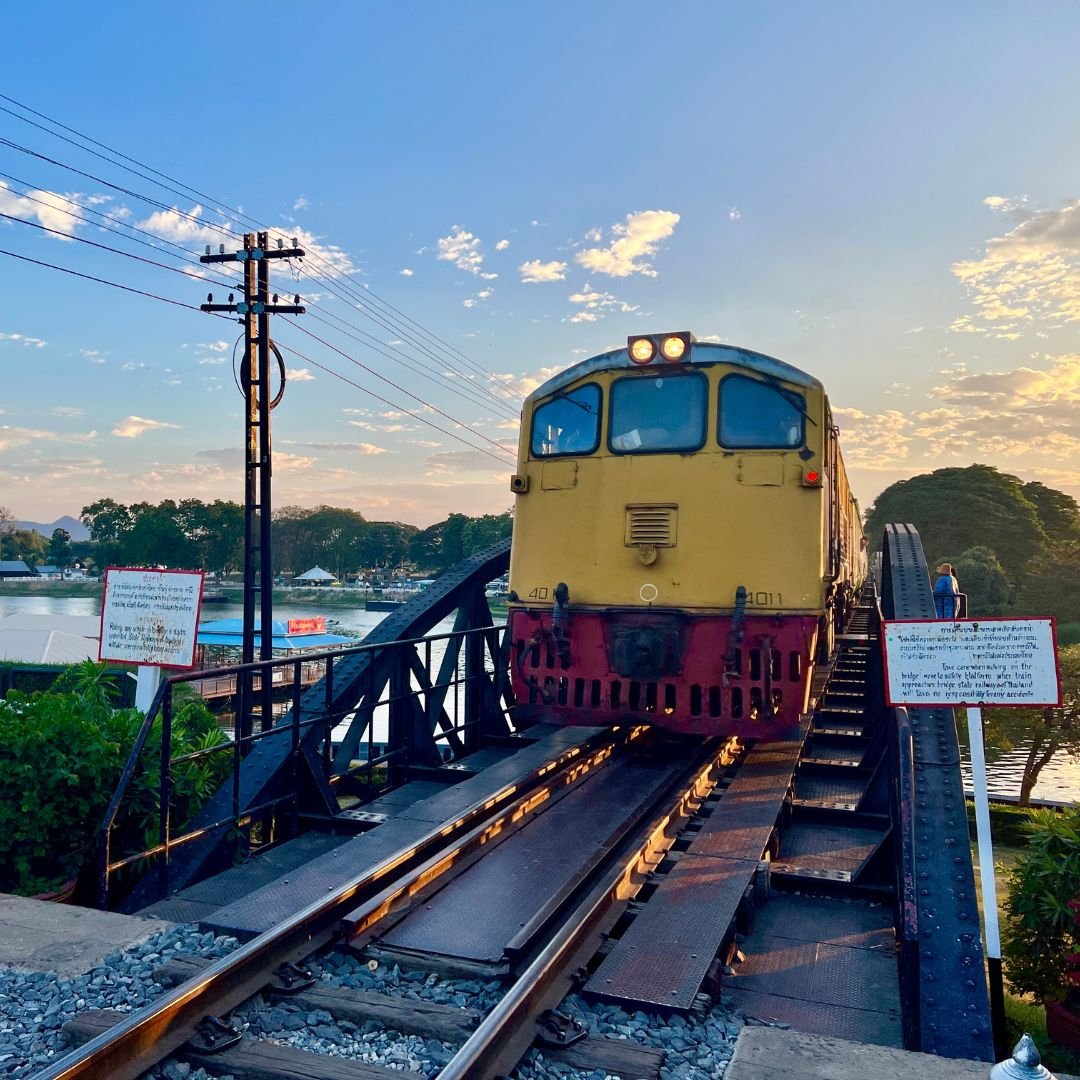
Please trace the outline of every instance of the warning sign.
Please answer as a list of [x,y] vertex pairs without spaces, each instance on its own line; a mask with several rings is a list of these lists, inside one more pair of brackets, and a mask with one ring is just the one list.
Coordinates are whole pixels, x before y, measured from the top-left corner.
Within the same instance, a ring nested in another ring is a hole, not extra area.
[[202,572],[109,567],[106,571],[102,611],[99,659],[171,667],[193,667],[203,579]]
[[1054,619],[1040,618],[893,621],[882,624],[888,706],[1057,706],[1061,704]]

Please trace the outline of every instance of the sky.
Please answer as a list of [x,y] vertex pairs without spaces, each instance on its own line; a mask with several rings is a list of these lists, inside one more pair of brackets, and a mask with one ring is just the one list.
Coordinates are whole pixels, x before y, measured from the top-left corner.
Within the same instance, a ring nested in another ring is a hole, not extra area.
[[62,0],[4,9],[5,63],[0,79],[0,301],[0,502],[18,518],[47,522],[105,496],[128,503],[169,498],[243,499],[243,411],[232,368],[239,325],[180,305],[226,300],[236,267],[198,264],[206,244],[233,251],[256,222],[302,244],[309,256],[271,264],[274,291],[303,297],[308,314],[272,320],[288,379],[273,420],[274,506],[347,505],[369,518],[427,525],[450,514],[508,510],[520,395],[581,358],[624,344],[627,334],[684,330],[780,357],[820,378],[829,392],[856,493],[865,507],[889,483],[933,469],[979,462],[1080,495],[1080,64],[1080,5],[1059,0],[1042,3],[638,3],[351,2],[149,5],[121,0],[94,8]]

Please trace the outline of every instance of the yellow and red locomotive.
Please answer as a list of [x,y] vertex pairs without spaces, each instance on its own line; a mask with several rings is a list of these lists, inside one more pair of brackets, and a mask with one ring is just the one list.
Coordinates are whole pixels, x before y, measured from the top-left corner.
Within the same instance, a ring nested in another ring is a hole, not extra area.
[[827,654],[865,575],[866,561],[859,509],[851,494],[826,394],[820,382],[785,362],[741,348],[697,341],[688,333],[634,336],[625,347],[580,362],[535,390],[524,402],[517,471],[511,485],[517,496],[511,565],[509,618],[514,687],[522,714],[555,723],[649,722],[678,732],[768,737],[792,726],[807,706],[814,657]]

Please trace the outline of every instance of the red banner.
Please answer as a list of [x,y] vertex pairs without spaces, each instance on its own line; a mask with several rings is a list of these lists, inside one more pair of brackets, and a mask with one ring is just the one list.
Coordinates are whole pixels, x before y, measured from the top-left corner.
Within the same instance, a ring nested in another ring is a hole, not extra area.
[[304,618],[289,619],[287,623],[287,631],[288,635],[297,634],[320,633],[325,632],[325,616]]

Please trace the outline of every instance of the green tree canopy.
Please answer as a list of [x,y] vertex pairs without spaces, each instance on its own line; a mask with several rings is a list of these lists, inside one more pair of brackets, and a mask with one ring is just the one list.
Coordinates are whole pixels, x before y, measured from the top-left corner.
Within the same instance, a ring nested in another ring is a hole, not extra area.
[[1010,599],[1010,586],[1002,566],[992,550],[984,546],[969,548],[953,561],[954,572],[960,584],[960,590],[968,596],[968,616],[973,617],[1003,616]]
[[48,547],[47,556],[51,564],[63,569],[70,565],[73,560],[70,532],[62,528],[58,528],[53,531]]
[[1035,504],[1029,499],[1018,479],[983,464],[962,468],[946,468],[895,483],[881,493],[867,513],[867,534],[873,546],[879,546],[885,524],[907,522],[917,527],[929,562],[954,561],[965,551],[983,545],[991,546],[1006,575],[1015,582],[1031,560],[1045,548],[1047,536]]

